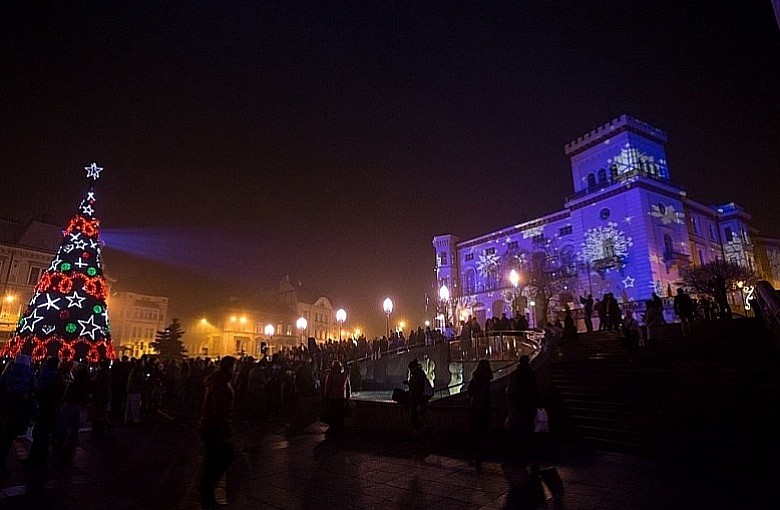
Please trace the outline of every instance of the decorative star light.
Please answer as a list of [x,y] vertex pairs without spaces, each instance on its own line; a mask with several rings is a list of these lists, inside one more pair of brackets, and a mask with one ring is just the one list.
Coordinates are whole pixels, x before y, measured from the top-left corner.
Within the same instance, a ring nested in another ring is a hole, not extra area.
[[49,335],[53,332],[54,332],[56,328],[57,327],[51,324],[49,324],[42,326],[42,330],[44,334],[48,336]]
[[64,296],[68,301],[68,308],[76,307],[79,308],[83,308],[82,303],[86,298],[79,295],[77,291],[74,291],[72,296]]
[[30,300],[28,304],[29,306],[33,306],[33,305],[37,299],[41,294],[41,292],[39,291],[35,291],[35,292]]
[[631,225],[633,218],[634,217],[629,215],[624,218],[624,222],[630,225]]
[[94,161],[91,165],[84,167],[87,173],[87,178],[96,180],[99,179],[99,175],[103,168],[98,166]]
[[63,260],[59,258],[59,255],[56,255],[54,259],[52,261],[48,269],[48,271],[55,271],[58,269],[59,265],[62,261]]
[[478,260],[476,264],[478,270],[483,276],[487,276],[491,272],[496,270],[499,262],[499,256],[494,253],[483,253],[479,255]]
[[650,215],[661,219],[662,224],[667,225],[674,223],[680,224],[684,224],[684,214],[675,210],[674,205],[653,204],[649,213]]
[[65,253],[69,253],[75,249],[74,245],[72,244],[67,244],[63,249],[63,250]]
[[95,194],[95,192],[93,191],[89,191],[87,194],[86,200],[90,202],[91,203],[96,201]]
[[82,240],[78,240],[73,243],[73,245],[76,249],[83,250],[85,249],[87,245],[86,241]]
[[47,293],[43,296],[46,298],[46,302],[39,304],[36,308],[46,307],[46,310],[50,310],[53,308],[56,310],[60,310],[59,306],[57,306],[57,302],[62,298],[58,298],[52,299],[52,295]]
[[653,263],[659,264],[662,262],[662,258],[658,254],[654,253],[649,256],[649,259],[652,264]]
[[90,244],[90,248],[98,250],[97,249],[99,248],[99,244],[95,241],[91,239],[89,241]]
[[70,237],[72,241],[76,241],[80,239],[81,237],[81,232],[76,231],[69,234]]
[[36,308],[31,315],[22,319],[23,325],[19,331],[21,333],[28,329],[33,333],[35,325],[39,322],[45,318],[37,315],[38,310]]
[[624,288],[629,288],[634,287],[635,279],[630,276],[626,276],[622,281]]
[[81,336],[87,335],[94,340],[95,338],[95,332],[100,331],[102,327],[94,323],[94,317],[95,316],[91,315],[88,320],[80,320],[76,321],[81,325],[81,332],[78,334]]
[[80,256],[74,264],[76,266],[80,268],[86,267],[90,264],[84,263],[81,257]]
[[86,205],[81,208],[81,209],[84,214],[91,216],[94,212],[94,210],[91,205]]

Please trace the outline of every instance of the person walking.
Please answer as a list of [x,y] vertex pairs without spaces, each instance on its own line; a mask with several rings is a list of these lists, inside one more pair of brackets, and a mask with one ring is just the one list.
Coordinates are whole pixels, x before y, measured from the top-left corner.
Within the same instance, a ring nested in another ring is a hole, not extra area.
[[232,384],[233,372],[236,360],[233,356],[226,356],[220,359],[218,368],[204,380],[205,392],[201,412],[199,427],[199,432],[205,448],[204,465],[204,472],[200,488],[201,502],[203,508],[210,508],[228,503],[224,494],[216,494],[217,484],[227,471],[233,460],[234,450],[231,442],[233,409],[235,396]]
[[10,451],[15,437],[25,432],[33,415],[35,404],[33,395],[34,385],[34,375],[31,365],[31,356],[24,354],[19,354],[8,364],[0,377],[0,476],[7,475],[9,471],[5,463]]
[[682,288],[678,288],[673,304],[675,314],[680,318],[682,332],[684,337],[690,336],[692,331],[692,321],[695,314],[695,306],[689,294],[686,293]]
[[28,465],[36,467],[45,467],[48,462],[51,441],[51,437],[54,431],[65,388],[58,383],[59,373],[59,359],[55,357],[48,357],[35,378],[35,395],[38,405],[38,411],[32,433],[33,440],[28,458]]
[[469,463],[475,466],[477,473],[481,472],[482,464],[485,454],[490,425],[491,403],[490,391],[493,374],[489,361],[483,358],[477,364],[467,388],[469,396],[469,417],[471,433],[471,443],[472,451]]
[[407,383],[409,388],[409,397],[410,419],[412,430],[412,434],[415,438],[421,435],[424,427],[424,417],[427,406],[428,398],[426,395],[426,387],[429,383],[427,378],[418,360],[414,359],[408,364],[409,372],[409,378]]
[[506,392],[510,407],[509,416],[509,429],[519,436],[520,441],[513,441],[513,443],[518,444],[530,436],[534,431],[534,424],[537,410],[541,402],[540,394],[535,374],[530,365],[530,358],[526,355],[522,355],[519,359],[517,367],[511,376]]
[[662,332],[662,327],[665,322],[663,315],[663,310],[661,301],[652,299],[646,302],[645,322],[647,331],[646,340],[646,347],[654,352],[657,361],[661,363],[662,359],[659,345]]
[[638,323],[633,316],[633,312],[631,310],[627,310],[621,325],[622,340],[629,353],[629,361],[635,362],[637,350],[639,345],[640,331]]
[[579,297],[580,302],[583,306],[584,320],[586,328],[586,332],[591,333],[593,330],[592,316],[594,308],[594,301],[591,293],[586,296],[588,297]]
[[325,409],[330,427],[327,431],[335,433],[342,431],[344,427],[344,421],[347,411],[348,401],[351,395],[351,388],[349,376],[340,360],[334,360],[326,377],[324,388],[325,405]]

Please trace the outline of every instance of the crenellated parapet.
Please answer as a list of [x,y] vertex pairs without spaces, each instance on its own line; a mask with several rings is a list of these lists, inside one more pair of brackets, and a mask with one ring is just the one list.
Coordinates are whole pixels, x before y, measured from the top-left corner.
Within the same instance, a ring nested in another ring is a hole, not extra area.
[[655,127],[648,123],[625,114],[587,133],[564,145],[564,154],[570,157],[622,132],[629,131],[641,135],[662,145],[666,143],[667,139],[666,133],[662,130]]

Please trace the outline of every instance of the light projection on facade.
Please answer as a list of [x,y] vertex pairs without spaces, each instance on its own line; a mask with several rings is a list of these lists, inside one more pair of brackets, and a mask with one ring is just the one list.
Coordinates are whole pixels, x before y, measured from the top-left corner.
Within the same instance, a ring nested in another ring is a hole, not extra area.
[[676,211],[674,205],[668,205],[660,203],[658,204],[653,204],[649,213],[652,217],[660,218],[662,225],[669,225],[674,223],[679,224],[684,224],[684,213]]
[[580,256],[582,260],[588,263],[596,270],[605,270],[624,267],[628,254],[628,248],[634,245],[632,238],[617,228],[617,223],[610,222],[605,226],[592,227],[586,231]]

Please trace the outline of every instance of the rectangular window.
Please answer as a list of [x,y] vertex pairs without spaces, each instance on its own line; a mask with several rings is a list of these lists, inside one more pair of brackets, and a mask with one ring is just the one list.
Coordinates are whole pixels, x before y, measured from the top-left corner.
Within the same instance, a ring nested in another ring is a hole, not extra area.
[[559,236],[562,236],[571,234],[574,228],[570,225],[566,225],[568,226],[561,227],[559,230]]
[[696,216],[691,216],[691,221],[693,230],[696,235],[700,234],[699,223]]
[[732,229],[729,227],[725,227],[724,229],[724,233],[726,242],[732,242],[734,237]]
[[532,237],[532,242],[535,244],[540,244],[544,242],[545,241],[545,237],[543,233],[541,234],[539,234]]
[[36,285],[43,271],[43,268],[34,266],[30,266],[27,281],[27,285]]
[[518,247],[518,241],[511,241],[507,243],[507,248],[510,249],[517,249]]
[[442,266],[446,266],[447,264],[447,252],[439,252],[439,265]]
[[699,263],[702,264],[706,263],[704,256],[703,251],[699,249],[698,251],[699,259]]
[[474,254],[472,253],[470,253],[465,255],[465,261],[473,261],[474,257]]
[[489,248],[485,250],[486,255],[491,255],[495,254],[495,248]]
[[713,241],[717,241],[717,237],[715,231],[715,226],[713,223],[709,223],[709,227],[710,239]]

